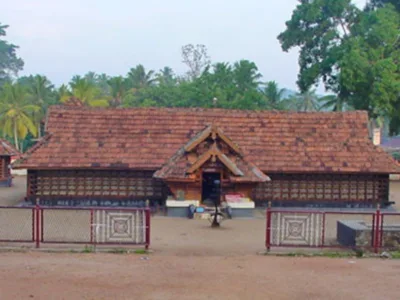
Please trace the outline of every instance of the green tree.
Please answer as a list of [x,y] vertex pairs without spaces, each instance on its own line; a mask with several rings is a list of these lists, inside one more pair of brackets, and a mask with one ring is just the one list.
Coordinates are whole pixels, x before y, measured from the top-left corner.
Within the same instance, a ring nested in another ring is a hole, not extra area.
[[317,100],[320,104],[320,110],[343,111],[346,110],[347,106],[346,103],[343,98],[339,97],[336,95],[327,95],[322,97],[321,97]]
[[174,85],[177,83],[174,72],[173,72],[172,68],[166,66],[162,69],[156,74],[156,81],[161,85],[165,85],[169,86]]
[[91,83],[86,79],[79,76],[74,76],[70,83],[72,91],[72,96],[73,96],[81,100],[85,104],[89,106],[100,107],[104,107],[109,105],[107,100],[101,98],[100,92],[95,85]]
[[111,78],[106,74],[102,73],[103,74],[98,74],[92,71],[90,71],[84,75],[84,79],[86,79],[89,83],[97,88],[102,96],[105,97],[110,95],[110,88],[108,84],[108,80]]
[[276,81],[270,81],[268,82],[267,82],[262,92],[266,98],[268,108],[281,110],[285,108],[284,102],[283,101],[283,96],[286,90],[284,89],[280,89]]
[[122,104],[123,100],[126,95],[128,91],[127,85],[128,86],[126,79],[125,80],[122,76],[118,76],[116,77],[109,78],[107,83],[108,83],[111,93],[112,100],[111,101],[111,106],[116,107],[120,106]]
[[129,72],[128,73],[128,80],[131,88],[135,89],[139,89],[151,86],[155,81],[154,75],[154,71],[152,70],[151,70],[147,72],[143,65],[139,64],[135,68],[131,68]]
[[67,85],[63,84],[56,90],[55,95],[56,93],[56,99],[60,102],[62,103],[67,101],[72,95]]
[[40,108],[36,111],[34,111],[32,116],[35,123],[37,127],[37,134],[40,139],[41,135],[41,122],[46,113],[48,106],[52,104],[55,104],[53,91],[54,85],[48,80],[46,76],[38,75],[30,76],[30,83],[28,86],[28,91],[30,95],[30,102]]
[[[300,47],[298,85],[303,93],[322,80],[326,89],[337,94],[343,104],[348,104],[356,109],[367,110],[372,118],[388,116],[395,121],[398,111],[397,107],[400,103],[399,67],[400,47],[399,33],[400,23],[399,12],[389,2],[395,1],[374,1],[373,5],[361,10],[355,7],[350,0],[317,0],[313,1],[303,0],[295,9],[290,20],[286,22],[287,29],[278,36],[283,50],[287,51],[296,47]],[[391,126],[393,133],[398,129],[394,122]]]
[[399,27],[400,29],[400,15],[390,4],[388,6],[363,14],[358,24],[353,27],[354,37],[347,42],[346,47],[346,52],[341,62],[340,84],[349,96],[349,103],[357,109],[367,110],[372,118],[387,116],[393,118],[397,113],[400,102],[400,70],[399,66],[400,50]]
[[19,143],[20,139],[25,139],[29,132],[35,137],[37,134],[37,129],[31,117],[33,113],[37,112],[41,109],[36,105],[29,104],[27,89],[18,84],[11,84],[7,83],[1,88],[0,101],[0,123],[3,129],[3,134],[10,137],[13,137],[15,146],[18,150],[22,150]]
[[[22,59],[17,57],[16,51],[18,48],[16,45],[8,43],[8,42],[0,38],[0,85],[8,80],[13,76],[17,75],[18,71],[23,70],[24,63]],[[8,27],[8,25],[2,25],[0,22],[0,37],[6,36],[6,30]]]
[[367,11],[379,8],[381,8],[388,4],[392,4],[399,12],[400,10],[400,1],[398,0],[371,0],[367,2],[366,9]]
[[262,76],[259,72],[257,67],[255,63],[247,60],[241,60],[234,63],[233,70],[233,79],[237,89],[244,91],[248,90],[257,89],[261,83],[260,80]]
[[318,111],[320,110],[318,97],[315,92],[315,90],[310,90],[305,92],[296,94],[288,99],[288,108],[292,110],[303,112],[307,112]]

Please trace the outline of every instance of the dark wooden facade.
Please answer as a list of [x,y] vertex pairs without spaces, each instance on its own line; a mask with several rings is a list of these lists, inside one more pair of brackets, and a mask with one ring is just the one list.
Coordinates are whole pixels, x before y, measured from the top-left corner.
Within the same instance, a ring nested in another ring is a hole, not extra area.
[[10,156],[0,156],[0,182],[3,186],[3,184],[7,184],[9,179],[10,173],[10,171],[8,167],[10,163]]
[[142,206],[147,199],[153,202],[164,202],[168,194],[168,189],[162,181],[152,178],[154,171],[131,171],[115,170],[111,171],[103,170],[65,170],[61,171],[53,170],[29,170],[28,177],[27,198],[32,203],[40,203],[46,205],[107,205],[130,206]]
[[[30,170],[28,174],[28,200],[35,204],[37,200],[44,205],[103,205],[136,206],[143,205],[146,199],[163,206],[168,195],[174,195],[179,190],[184,190],[186,199],[198,198],[198,193],[201,189],[200,181],[170,184],[172,192],[162,180],[153,178],[153,171],[129,171],[117,170],[113,171],[97,170],[66,170],[62,171],[48,170],[36,171]],[[269,174],[271,181],[260,183],[254,188],[255,184],[237,184],[223,181],[222,188],[222,194],[229,193],[241,193],[252,198],[258,206],[265,206],[269,200],[278,206],[301,206],[305,205],[320,206],[341,206],[350,204],[369,207],[378,203],[387,204],[389,191],[389,175],[374,174],[285,174]]]
[[385,174],[304,174],[275,174],[269,174],[272,181],[260,184],[253,191],[253,199],[257,205],[264,206],[266,201],[271,201],[276,205],[285,206],[300,205],[305,205],[342,206],[348,204],[356,204],[360,206],[370,206],[379,203],[384,205],[388,203],[389,189],[389,175]]

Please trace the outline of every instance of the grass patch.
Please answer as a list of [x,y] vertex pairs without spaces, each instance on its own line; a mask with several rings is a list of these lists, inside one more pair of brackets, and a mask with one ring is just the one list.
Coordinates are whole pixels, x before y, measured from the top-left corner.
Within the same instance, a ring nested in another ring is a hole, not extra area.
[[133,253],[138,254],[149,254],[149,252],[145,249],[137,249],[133,251],[135,252]]
[[128,250],[127,249],[117,248],[116,249],[112,249],[108,251],[109,253],[118,254],[124,254],[128,253]]
[[295,252],[281,253],[269,254],[271,255],[289,257],[319,257],[340,258],[346,258],[359,257],[359,258],[363,257],[364,253],[362,251],[346,252],[338,251],[334,252],[330,251],[325,251],[321,252]]
[[393,259],[400,259],[400,251],[394,251],[389,253],[391,254],[391,255]]
[[107,253],[120,254],[126,254],[130,253],[139,254],[148,254],[149,252],[145,249],[137,249],[133,250],[120,248],[115,248],[117,249],[112,249]]
[[93,253],[94,251],[94,250],[93,246],[89,246],[85,245],[84,249],[80,252],[85,253]]

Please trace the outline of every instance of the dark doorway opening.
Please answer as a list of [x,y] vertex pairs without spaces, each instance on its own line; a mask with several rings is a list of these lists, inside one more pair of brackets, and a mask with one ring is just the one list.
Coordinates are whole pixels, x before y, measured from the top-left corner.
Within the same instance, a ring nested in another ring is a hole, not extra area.
[[213,206],[214,206],[216,202],[218,206],[220,204],[221,186],[221,174],[219,173],[203,173],[202,184],[202,198],[203,204]]

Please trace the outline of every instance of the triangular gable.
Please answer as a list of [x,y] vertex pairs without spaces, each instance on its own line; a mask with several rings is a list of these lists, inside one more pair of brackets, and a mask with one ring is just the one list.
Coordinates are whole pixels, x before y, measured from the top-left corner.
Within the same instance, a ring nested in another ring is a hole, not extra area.
[[0,156],[18,156],[22,154],[11,144],[11,143],[6,140],[2,139],[0,139]]
[[217,158],[236,176],[244,176],[243,172],[237,167],[235,163],[231,161],[228,157],[219,150],[215,143],[214,143],[212,147],[205,153],[201,156],[199,158],[186,172],[190,174],[196,171],[209,160],[212,159],[214,162]]
[[241,154],[241,152],[238,146],[230,139],[224,134],[222,130],[213,124],[209,126],[204,130],[197,136],[184,146],[185,151],[189,152],[196,148],[197,146],[211,136],[212,140],[216,140],[218,136],[221,140],[222,140],[235,152],[239,154]]
[[[236,177],[238,182],[262,182],[270,180],[265,174],[254,165],[248,162],[247,162],[238,146],[230,139],[217,127],[213,125],[207,127],[193,138],[189,142],[176,152],[164,166],[154,174],[154,177],[169,180],[181,180],[183,181],[194,180],[194,173],[200,169],[205,164],[209,161],[215,162],[217,160],[233,174],[232,179]],[[195,150],[201,143],[205,142],[210,136],[213,141],[212,146],[205,152],[198,157],[197,160],[192,163],[189,162],[187,156]],[[218,148],[217,143],[218,139],[222,140],[236,156],[234,161],[230,158]]]

